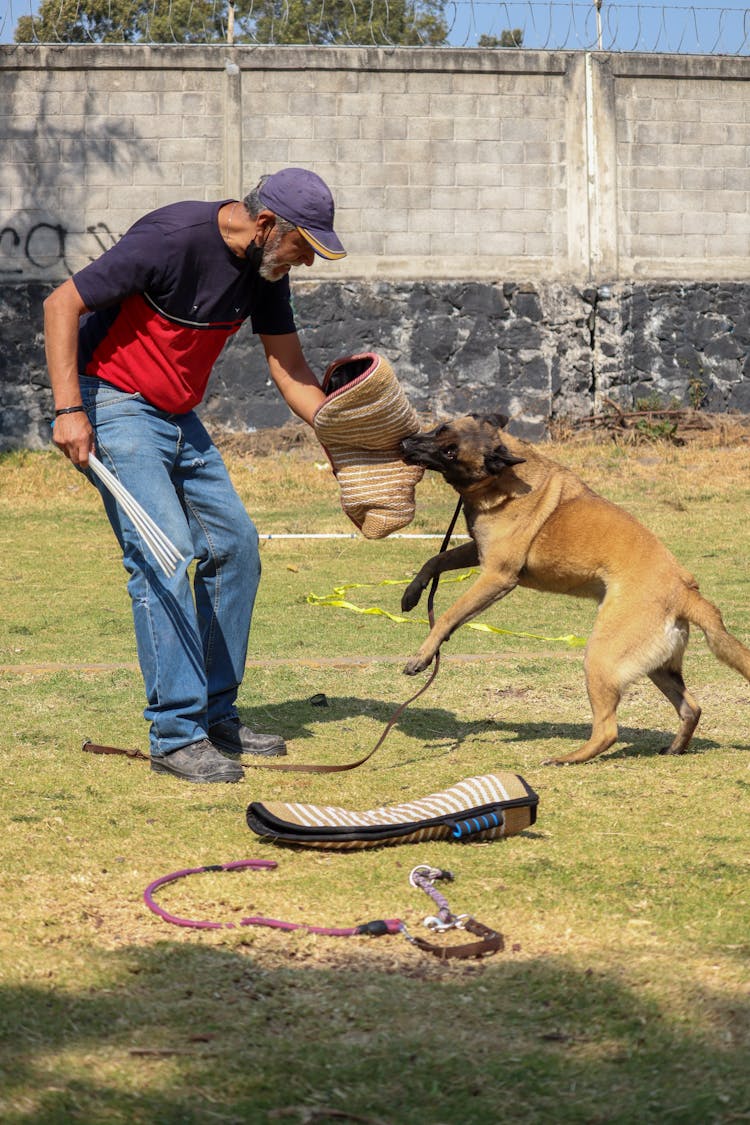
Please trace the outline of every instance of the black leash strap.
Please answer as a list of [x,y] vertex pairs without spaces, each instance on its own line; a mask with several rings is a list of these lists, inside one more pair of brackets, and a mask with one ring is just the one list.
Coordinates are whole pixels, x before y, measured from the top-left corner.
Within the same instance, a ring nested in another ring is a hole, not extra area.
[[83,752],[86,752],[99,755],[118,755],[146,761],[150,761],[150,757],[138,749],[117,747],[106,745],[97,744],[86,738],[83,743],[81,748]]

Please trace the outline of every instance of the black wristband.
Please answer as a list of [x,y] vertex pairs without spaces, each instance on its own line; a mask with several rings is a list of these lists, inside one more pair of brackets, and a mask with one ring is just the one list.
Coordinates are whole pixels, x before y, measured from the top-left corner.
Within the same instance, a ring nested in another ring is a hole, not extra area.
[[78,405],[65,408],[55,410],[55,418],[61,415],[68,414],[78,412],[85,412],[85,407],[82,405]]

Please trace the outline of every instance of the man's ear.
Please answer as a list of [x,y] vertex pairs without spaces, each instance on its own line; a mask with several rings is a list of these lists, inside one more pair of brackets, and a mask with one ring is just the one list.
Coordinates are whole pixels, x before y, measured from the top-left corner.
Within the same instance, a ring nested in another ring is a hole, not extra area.
[[485,456],[484,463],[485,468],[490,474],[497,475],[501,473],[506,468],[515,465],[523,463],[525,459],[513,456],[504,444],[500,443]]
[[259,245],[263,246],[276,223],[277,219],[276,215],[268,209],[262,209],[255,218],[256,228],[256,238]]

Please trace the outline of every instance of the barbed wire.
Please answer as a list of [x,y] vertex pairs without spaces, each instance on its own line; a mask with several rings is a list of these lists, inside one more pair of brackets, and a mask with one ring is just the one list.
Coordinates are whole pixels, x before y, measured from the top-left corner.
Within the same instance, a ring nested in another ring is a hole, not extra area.
[[[679,6],[621,2],[561,0],[435,0],[429,6],[441,27],[436,35],[434,19],[425,32],[424,7],[418,0],[407,0],[389,9],[389,0],[383,0],[377,9],[372,0],[347,0],[344,17],[340,0],[321,0],[302,9],[311,16],[300,23],[299,10],[292,14],[291,0],[257,0],[243,7],[241,20],[234,21],[241,8],[230,0],[210,0],[190,5],[191,21],[189,38],[184,34],[185,20],[178,21],[173,0],[153,1],[142,6],[137,29],[116,26],[116,7],[108,24],[106,42],[159,42],[285,44],[390,45],[543,49],[743,56],[750,54],[750,9],[741,7],[694,5]],[[62,16],[71,6],[59,0],[60,25],[38,22],[40,0],[6,0],[5,12],[0,14],[0,44],[12,43],[19,18],[32,19],[33,42],[69,42]],[[103,40],[93,23],[82,16],[78,42],[99,42]],[[85,14],[85,0],[79,0],[74,10]]]

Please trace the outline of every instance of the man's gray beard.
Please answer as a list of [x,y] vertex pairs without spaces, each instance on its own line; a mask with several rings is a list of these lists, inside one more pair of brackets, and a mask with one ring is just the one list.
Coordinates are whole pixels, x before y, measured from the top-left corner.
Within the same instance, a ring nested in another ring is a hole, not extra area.
[[277,230],[272,236],[272,240],[269,246],[268,241],[263,249],[263,257],[259,269],[259,273],[262,278],[269,282],[274,282],[280,280],[288,270],[284,269],[279,274],[278,255],[278,250],[281,240],[281,233]]

